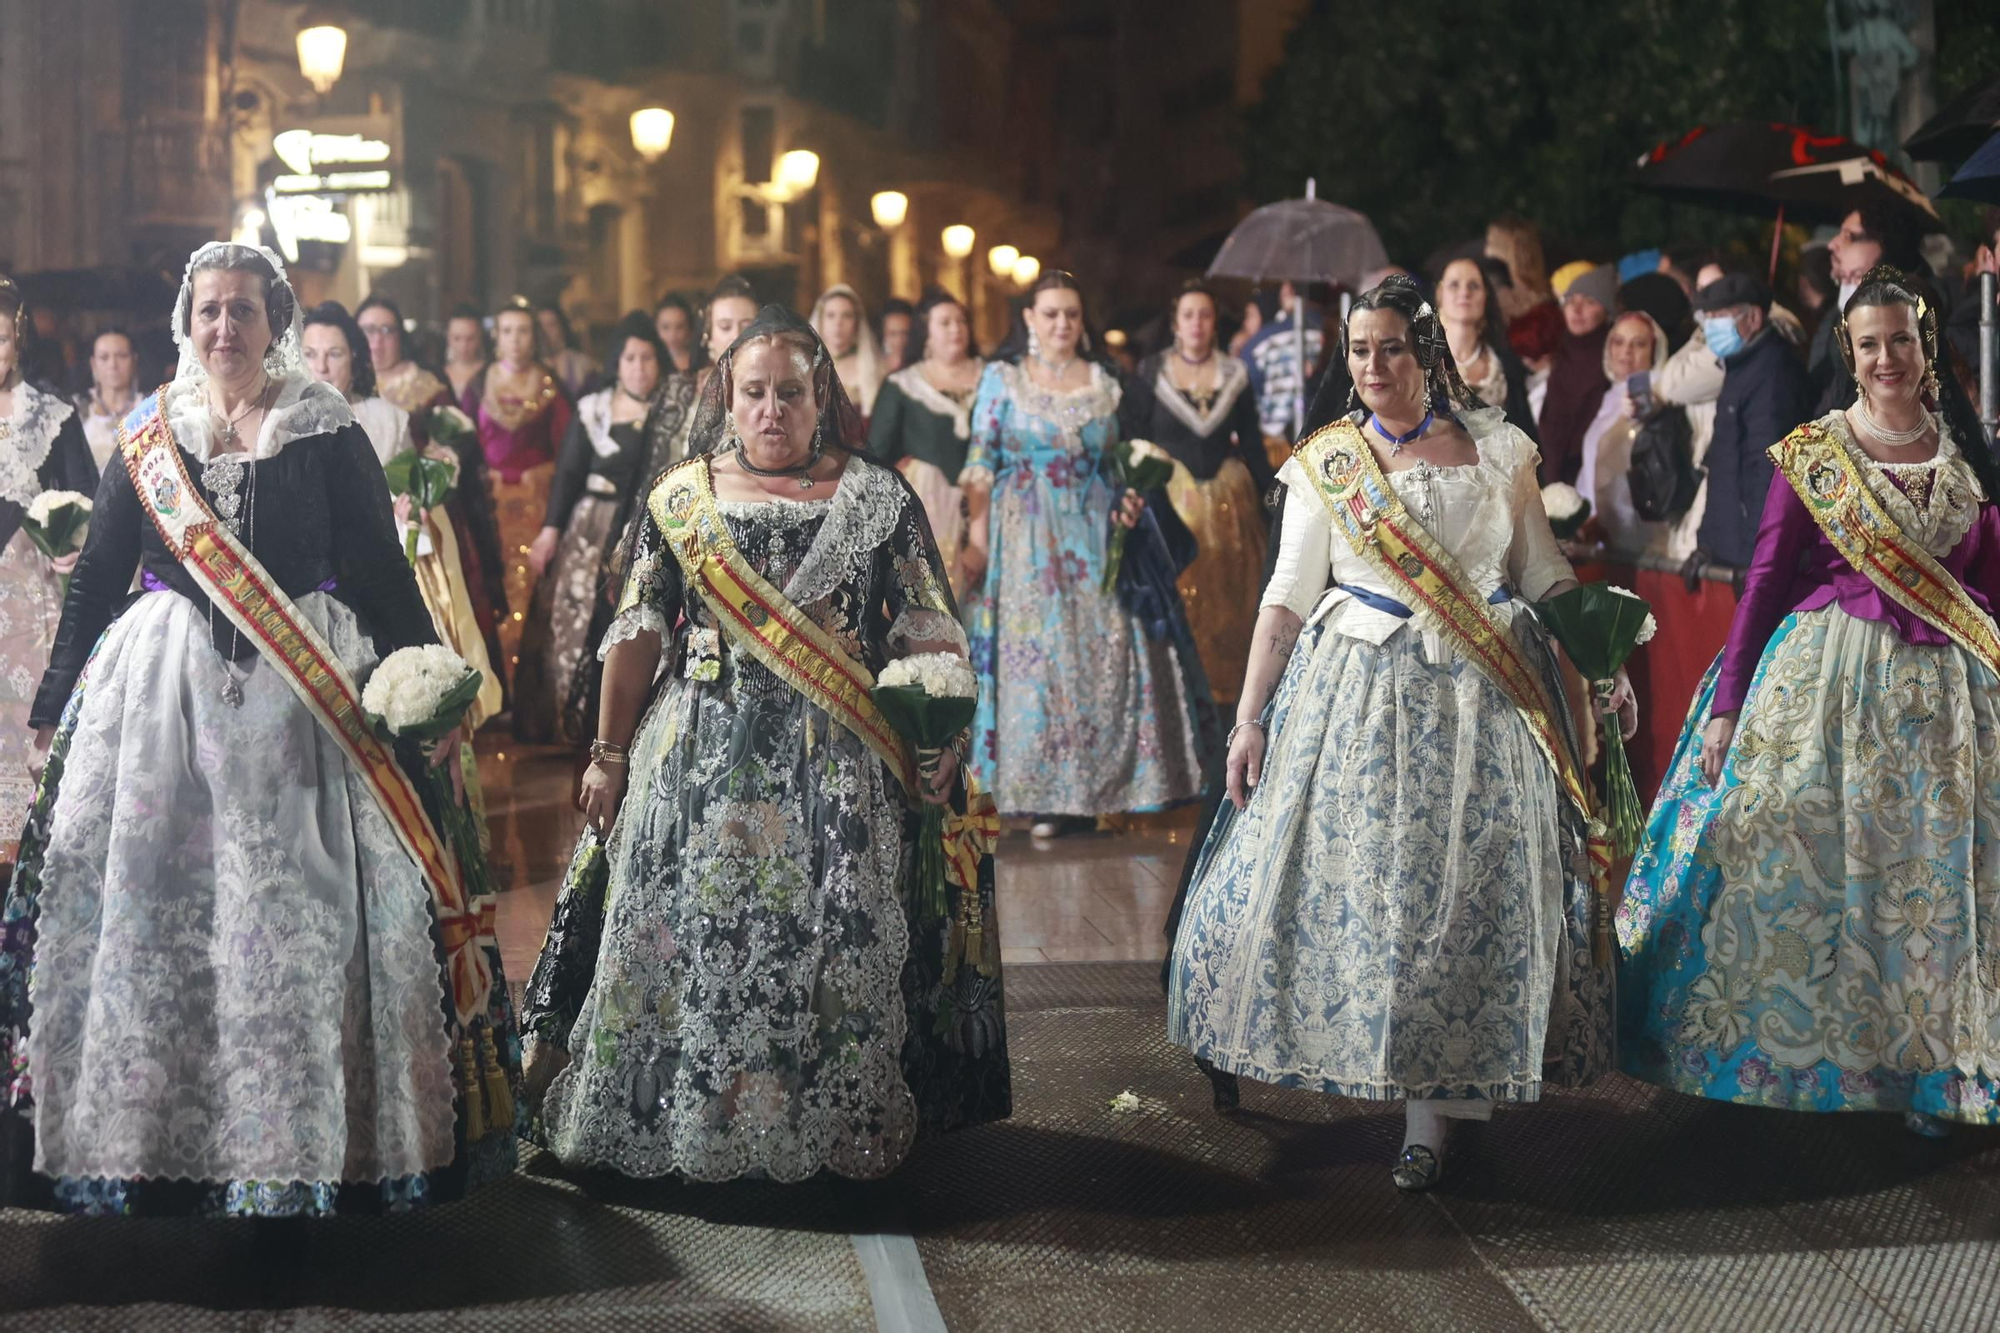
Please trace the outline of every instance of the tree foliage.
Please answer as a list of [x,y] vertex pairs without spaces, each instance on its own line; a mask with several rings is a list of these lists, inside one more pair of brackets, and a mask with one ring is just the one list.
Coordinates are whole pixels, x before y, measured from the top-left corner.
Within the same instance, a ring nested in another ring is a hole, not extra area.
[[1566,0],[1425,4],[1320,0],[1301,21],[1248,120],[1246,154],[1254,198],[1298,195],[1307,176],[1317,177],[1319,194],[1369,214],[1393,257],[1414,264],[1440,246],[1481,234],[1491,217],[1515,211],[1540,223],[1554,256],[1571,252],[1607,257],[1696,229],[1709,240],[1755,228],[1755,220],[1665,203],[1628,183],[1641,153],[1699,123],[1764,118],[1827,126],[1835,119],[1823,0]]

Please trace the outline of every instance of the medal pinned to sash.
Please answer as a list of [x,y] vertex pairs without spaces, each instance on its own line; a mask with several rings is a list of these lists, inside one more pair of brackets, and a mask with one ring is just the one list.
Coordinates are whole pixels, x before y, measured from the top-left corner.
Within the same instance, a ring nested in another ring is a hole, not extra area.
[[916,769],[908,744],[876,708],[870,693],[875,683],[871,671],[853,658],[820,626],[752,567],[736,546],[716,503],[705,455],[680,463],[659,480],[648,499],[648,508],[691,586],[709,607],[725,636],[826,712],[838,724],[855,735],[886,763],[907,794],[918,792]]
[[2000,676],[2000,629],[1952,574],[1904,531],[1870,486],[1854,453],[1827,428],[1816,422],[1802,425],[1767,451],[1836,551],[1891,601],[1912,612]]

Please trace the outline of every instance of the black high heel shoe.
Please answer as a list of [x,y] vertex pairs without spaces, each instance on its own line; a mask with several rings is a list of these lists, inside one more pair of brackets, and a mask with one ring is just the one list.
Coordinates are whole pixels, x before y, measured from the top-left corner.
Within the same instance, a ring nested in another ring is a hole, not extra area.
[[1240,1108],[1240,1086],[1236,1075],[1220,1070],[1205,1058],[1195,1057],[1195,1064],[1211,1083],[1214,1110],[1226,1115]]

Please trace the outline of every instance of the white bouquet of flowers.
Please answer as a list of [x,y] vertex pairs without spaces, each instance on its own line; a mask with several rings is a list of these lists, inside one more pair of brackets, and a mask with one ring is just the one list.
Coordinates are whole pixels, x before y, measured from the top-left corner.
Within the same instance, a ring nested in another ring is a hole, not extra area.
[[[79,492],[64,490],[51,490],[40,493],[29,505],[22,522],[22,529],[37,548],[52,561],[81,549],[87,537],[93,504],[89,497]],[[60,581],[66,596],[69,579],[65,574]]]
[[482,679],[480,673],[447,647],[435,644],[399,649],[379,664],[362,692],[362,705],[368,716],[392,736],[435,741],[459,725],[469,704],[477,697]]
[[1556,482],[1542,487],[1542,499],[1545,511],[1554,534],[1561,540],[1573,539],[1591,515],[1592,506],[1574,487],[1566,483]]
[[950,653],[915,654],[890,663],[877,678],[878,687],[918,687],[928,696],[939,698],[976,698],[978,691],[977,677],[966,658]]
[[[949,653],[916,654],[887,664],[870,695],[885,719],[911,744],[917,758],[920,777],[927,786],[935,780],[945,747],[972,722],[977,706],[978,678],[965,658]],[[939,920],[948,916],[943,815],[941,807],[926,804],[918,842],[919,862],[917,869],[919,901],[928,906]]]
[[[427,754],[460,723],[479,692],[483,676],[448,647],[434,645],[397,649],[378,665],[362,691],[362,707],[377,728],[392,737],[418,739]],[[480,822],[444,770],[434,762],[427,770],[439,819],[439,831],[455,852],[466,881],[467,892],[477,899],[494,891],[481,842]],[[472,764],[469,741],[461,741],[461,763]]]
[[[1114,479],[1126,489],[1143,493],[1163,488],[1173,476],[1174,459],[1166,450],[1153,441],[1133,438],[1116,446],[1107,454],[1107,468]],[[1130,530],[1115,522],[1109,539],[1101,590],[1107,595],[1116,587]],[[1123,501],[1122,492],[1114,501],[1114,514]]]

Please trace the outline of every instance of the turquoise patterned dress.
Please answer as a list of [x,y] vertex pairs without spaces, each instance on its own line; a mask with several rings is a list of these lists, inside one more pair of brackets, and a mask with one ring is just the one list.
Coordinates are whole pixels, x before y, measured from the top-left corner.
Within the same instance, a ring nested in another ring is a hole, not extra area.
[[1203,784],[1200,728],[1206,686],[1191,653],[1171,636],[1154,639],[1114,594],[1101,592],[1115,487],[1103,472],[1104,453],[1118,440],[1119,384],[1103,367],[1093,366],[1089,385],[1067,393],[1043,389],[1016,365],[995,362],[984,372],[973,413],[973,435],[960,485],[991,486],[989,567],[984,586],[965,605],[972,659],[983,682],[972,750],[1004,813],[1082,816],[1161,809],[1199,796]]
[[[1916,1111],[1974,1125],[2000,1123],[2000,684],[1982,661],[1892,604],[1835,552],[1782,474],[1774,482],[1731,642],[1696,696],[1619,907],[1621,1059],[1628,1072],[1683,1093],[1793,1111]],[[1948,436],[1934,461],[1876,464],[1852,444],[1838,414],[1816,424],[1857,456],[1871,490],[1904,530],[1987,606],[2000,583],[2000,518]],[[1740,700],[1742,709],[1718,787],[1709,789],[1698,751],[1708,721]]]

